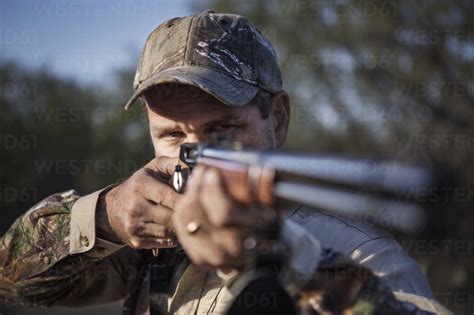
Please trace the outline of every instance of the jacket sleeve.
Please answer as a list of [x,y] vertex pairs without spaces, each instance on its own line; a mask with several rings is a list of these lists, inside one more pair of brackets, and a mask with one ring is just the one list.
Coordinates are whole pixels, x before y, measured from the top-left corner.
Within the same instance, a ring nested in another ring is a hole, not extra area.
[[94,213],[100,191],[81,198],[75,191],[71,190],[66,192],[54,194],[34,206],[16,220],[0,239],[0,299],[19,304],[39,306],[49,306],[54,304],[69,305],[73,306],[109,302],[122,298],[125,291],[125,282],[124,269],[127,264],[135,264],[132,253],[122,246],[95,237]]
[[450,311],[434,300],[413,294],[405,294],[393,291],[386,285],[384,281],[367,268],[355,262],[344,256],[327,249],[322,252],[323,257],[317,270],[306,284],[301,287],[296,297],[299,308],[302,314],[341,314],[345,313],[358,314],[434,314],[453,315]]
[[[292,249],[288,267],[282,275],[282,279],[288,291],[296,297],[301,314],[341,314],[347,312],[358,314],[451,314],[447,309],[431,298],[419,295],[395,292],[388,285],[385,276],[372,271],[372,265],[354,259],[355,257],[345,255],[328,248],[324,248],[316,238],[296,223],[289,221],[285,221],[282,230],[282,241]],[[368,246],[371,242],[366,242],[362,246]],[[378,242],[381,240],[373,240],[372,242]],[[379,270],[385,266],[379,266]]]

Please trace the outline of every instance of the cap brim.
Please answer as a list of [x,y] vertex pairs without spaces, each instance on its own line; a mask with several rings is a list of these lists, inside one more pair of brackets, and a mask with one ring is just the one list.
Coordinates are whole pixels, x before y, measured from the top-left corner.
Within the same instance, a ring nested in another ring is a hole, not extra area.
[[173,68],[157,73],[142,83],[125,105],[125,109],[129,108],[143,92],[157,85],[169,83],[176,83],[190,85],[198,88],[210,94],[225,104],[232,106],[242,106],[248,104],[255,96],[259,90],[258,86],[247,82],[236,79],[226,74],[212,69],[199,67],[183,67],[179,68]]

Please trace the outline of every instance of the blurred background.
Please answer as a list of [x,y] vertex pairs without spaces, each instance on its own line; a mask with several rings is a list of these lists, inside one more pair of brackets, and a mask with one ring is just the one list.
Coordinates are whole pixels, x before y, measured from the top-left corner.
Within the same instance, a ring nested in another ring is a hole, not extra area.
[[[415,236],[396,235],[402,245],[421,265],[437,299],[457,314],[472,314],[474,307],[474,21],[474,2],[469,0],[437,1],[274,0],[138,1],[115,0],[53,1],[3,0],[0,5],[0,234],[4,233],[11,223],[37,201],[53,193],[74,188],[83,195],[126,177],[153,157],[145,118],[139,107],[124,113],[123,105],[132,92],[132,82],[140,50],[147,36],[155,26],[167,19],[208,9],[245,15],[275,44],[283,74],[284,85],[293,103],[288,149],[402,160],[445,169],[456,180],[428,196],[438,204],[428,211],[429,221],[425,229]],[[60,308],[37,310],[0,303],[0,314],[98,314],[119,311],[119,304],[76,310]]]

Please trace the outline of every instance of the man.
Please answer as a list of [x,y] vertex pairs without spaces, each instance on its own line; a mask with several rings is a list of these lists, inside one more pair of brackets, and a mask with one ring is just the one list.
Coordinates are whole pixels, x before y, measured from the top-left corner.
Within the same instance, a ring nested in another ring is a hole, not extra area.
[[[18,219],[2,238],[0,245],[0,295],[9,300],[36,305],[90,305],[124,299],[124,314],[193,313],[226,313],[237,293],[234,284],[254,256],[243,244],[259,227],[273,224],[275,220],[264,211],[257,211],[239,205],[228,192],[219,172],[212,168],[195,168],[183,195],[176,193],[169,184],[171,174],[175,168],[180,145],[186,142],[208,141],[213,134],[221,135],[257,149],[281,147],[285,143],[290,114],[290,102],[287,94],[282,88],[281,75],[271,43],[242,16],[209,12],[173,19],[160,24],[148,37],[139,62],[134,83],[135,93],[126,105],[128,109],[139,97],[145,103],[156,157],[126,180],[81,198],[73,191],[53,195],[34,206]],[[290,276],[282,280],[287,289],[320,312],[325,305],[310,292],[319,290],[313,274],[318,267],[337,260],[321,247],[341,252],[375,273],[404,304],[399,303],[381,289],[383,297],[377,296],[377,303],[400,311],[409,304],[413,310],[438,312],[438,305],[430,300],[431,292],[418,266],[389,235],[369,226],[296,206],[287,211],[282,223],[280,242],[291,248],[291,256],[285,268]],[[360,283],[355,281],[353,293],[345,280],[338,287],[344,288],[336,308],[357,305],[373,278],[364,276]],[[159,250],[156,260],[151,254],[151,248]],[[185,251],[167,249],[176,248],[179,244]]]

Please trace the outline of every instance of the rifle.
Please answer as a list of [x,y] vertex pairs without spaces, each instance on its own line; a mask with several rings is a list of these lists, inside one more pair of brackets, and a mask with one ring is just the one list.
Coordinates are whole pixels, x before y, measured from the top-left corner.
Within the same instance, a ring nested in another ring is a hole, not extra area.
[[[186,143],[180,147],[180,160],[192,170],[197,165],[218,168],[231,195],[238,201],[247,206],[256,206],[275,209],[278,205],[290,202],[309,206],[316,211],[323,211],[342,216],[358,219],[370,219],[379,226],[407,233],[414,233],[420,230],[425,223],[425,216],[422,206],[419,202],[434,184],[434,177],[430,170],[412,165],[405,165],[392,161],[379,161],[349,157],[302,154],[270,150],[260,151],[244,149],[238,145],[215,145],[203,143]],[[275,246],[263,254],[259,252],[254,267],[242,273],[236,284],[239,293],[227,313],[228,315],[241,314],[297,314],[295,302],[281,286],[275,267],[281,267],[287,255],[287,249]],[[253,305],[249,307],[245,303],[246,296],[264,297],[269,295],[274,297],[274,305],[267,306]],[[186,181],[180,165],[177,165],[172,178],[174,188],[178,193],[184,190]],[[267,238],[275,241],[277,237],[273,234]]]
[[[309,206],[317,210],[352,218],[370,220],[377,225],[409,234],[418,232],[424,225],[426,220],[422,205],[417,201],[422,201],[435,181],[431,170],[413,165],[405,165],[392,161],[381,161],[348,157],[303,154],[269,150],[262,151],[242,149],[240,145],[224,146],[212,145],[204,143],[186,143],[181,146],[179,159],[191,169],[197,165],[218,168],[231,194],[238,201],[246,206],[254,205],[271,208],[283,202],[293,202]],[[182,192],[186,184],[179,165],[173,175],[173,185],[176,191]]]

